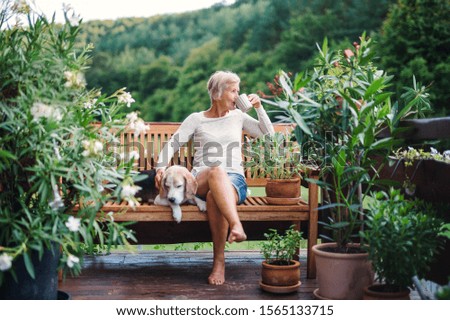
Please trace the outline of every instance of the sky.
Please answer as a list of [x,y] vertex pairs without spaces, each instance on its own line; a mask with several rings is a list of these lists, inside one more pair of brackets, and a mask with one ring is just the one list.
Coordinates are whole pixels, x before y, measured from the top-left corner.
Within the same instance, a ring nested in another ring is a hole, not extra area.
[[33,2],[38,10],[50,18],[56,12],[56,22],[63,22],[63,17],[62,10],[63,4],[70,4],[78,16],[79,14],[84,21],[114,19],[125,17],[148,17],[160,14],[175,13],[197,10],[210,7],[217,3],[222,3],[231,4],[235,0],[143,0],[29,0]]

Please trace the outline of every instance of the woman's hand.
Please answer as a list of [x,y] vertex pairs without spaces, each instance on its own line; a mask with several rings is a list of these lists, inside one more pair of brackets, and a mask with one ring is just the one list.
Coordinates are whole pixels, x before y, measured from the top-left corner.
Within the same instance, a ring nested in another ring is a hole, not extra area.
[[263,106],[262,105],[260,98],[257,94],[249,94],[248,97],[250,102],[254,108],[258,108]]

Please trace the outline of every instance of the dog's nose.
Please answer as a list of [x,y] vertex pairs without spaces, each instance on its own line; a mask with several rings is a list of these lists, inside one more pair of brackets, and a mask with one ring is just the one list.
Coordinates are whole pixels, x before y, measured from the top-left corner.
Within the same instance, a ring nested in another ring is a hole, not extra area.
[[169,202],[174,203],[176,199],[174,197],[170,197],[169,199],[168,197]]

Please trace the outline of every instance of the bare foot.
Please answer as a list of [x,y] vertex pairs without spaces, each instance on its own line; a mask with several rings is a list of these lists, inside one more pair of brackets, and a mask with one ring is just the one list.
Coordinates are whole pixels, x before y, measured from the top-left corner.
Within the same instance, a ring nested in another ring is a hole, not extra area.
[[222,285],[225,281],[225,265],[223,262],[219,263],[214,262],[216,263],[213,264],[213,269],[209,277],[208,278],[208,283],[211,285]]
[[234,242],[241,242],[246,240],[247,238],[247,237],[242,227],[242,225],[238,225],[240,226],[235,226],[231,228],[230,233],[228,239],[228,241],[230,244]]

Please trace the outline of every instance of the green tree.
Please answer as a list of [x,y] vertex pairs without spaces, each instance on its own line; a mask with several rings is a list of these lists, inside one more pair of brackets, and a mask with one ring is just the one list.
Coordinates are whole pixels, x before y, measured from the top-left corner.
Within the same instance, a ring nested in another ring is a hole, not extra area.
[[154,93],[157,89],[162,88],[171,89],[175,87],[177,83],[179,74],[178,68],[170,57],[165,56],[161,56],[155,60],[151,63],[140,68],[139,77],[139,90],[141,98],[145,98],[149,96]]
[[386,71],[392,74],[398,75],[395,80],[396,91],[399,96],[403,87],[411,85],[414,75],[424,86],[430,86],[430,98],[436,115],[449,115],[448,102],[450,98],[450,55],[450,26],[448,18],[450,14],[450,2],[446,0],[398,0],[391,10],[383,26],[379,41],[379,51],[382,58],[381,63]]
[[288,70],[300,70],[304,67],[303,63],[311,58],[317,50],[316,43],[321,43],[323,38],[327,36],[334,39],[337,28],[335,27],[338,23],[337,17],[330,10],[326,10],[323,14],[315,14],[309,10],[304,14],[291,20],[289,28],[283,33],[281,42],[277,48],[276,53],[278,62]]

